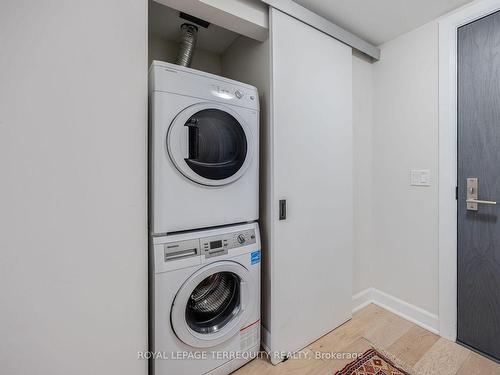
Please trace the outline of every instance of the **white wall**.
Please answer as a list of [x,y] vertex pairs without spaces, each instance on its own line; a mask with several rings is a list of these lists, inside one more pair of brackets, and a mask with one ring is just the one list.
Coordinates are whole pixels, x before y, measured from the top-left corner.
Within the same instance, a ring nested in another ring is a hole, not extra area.
[[[179,48],[179,44],[153,34],[149,34],[148,60],[150,65],[153,60],[158,60],[176,64]],[[213,52],[197,48],[194,52],[191,68],[219,75],[222,73],[221,56]]]
[[372,271],[373,259],[373,232],[372,177],[372,139],[373,117],[373,67],[371,59],[353,50],[353,147],[354,153],[353,157],[354,199],[354,206],[353,277],[353,295],[373,286],[373,275]]
[[[373,64],[374,81],[373,166],[373,258],[373,287],[433,314],[438,314],[438,187],[437,183],[438,161],[438,29],[437,22],[432,22],[381,46],[382,54],[380,61]],[[410,187],[410,169],[431,169],[431,187]]]
[[147,0],[75,1],[2,0],[0,4],[0,169],[1,176],[0,191],[0,366],[2,374],[146,374],[147,362],[137,360],[137,351],[147,349],[147,229],[146,192],[147,151]]

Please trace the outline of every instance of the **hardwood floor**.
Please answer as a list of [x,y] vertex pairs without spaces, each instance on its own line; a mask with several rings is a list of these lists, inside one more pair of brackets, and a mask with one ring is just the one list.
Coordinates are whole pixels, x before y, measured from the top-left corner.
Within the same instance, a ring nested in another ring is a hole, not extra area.
[[[307,347],[295,357],[274,367],[265,357],[256,359],[234,373],[238,375],[258,374],[263,375],[305,374],[320,375],[324,374],[333,375],[335,371],[339,370],[353,360],[348,357],[353,353],[363,352],[373,347],[383,349],[414,370],[415,375],[500,375],[500,365],[493,362],[459,345],[446,340],[375,305],[370,305],[353,315],[353,319]],[[332,358],[332,353],[348,358]]]

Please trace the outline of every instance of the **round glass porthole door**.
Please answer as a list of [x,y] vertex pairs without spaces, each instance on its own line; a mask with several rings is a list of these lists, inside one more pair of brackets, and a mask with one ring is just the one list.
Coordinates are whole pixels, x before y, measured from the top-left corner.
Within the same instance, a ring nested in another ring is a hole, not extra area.
[[222,105],[210,103],[202,103],[187,108],[176,117],[170,126],[167,138],[167,147],[170,158],[181,173],[186,177],[195,182],[206,185],[224,185],[235,181],[244,173],[250,162],[253,154],[253,147],[251,130],[239,115],[231,109]]
[[187,280],[176,295],[171,311],[171,323],[174,331],[181,341],[193,347],[209,347],[217,345],[229,339],[245,325],[248,314],[247,306],[254,293],[249,277],[248,270],[237,263],[228,261],[214,263],[200,270]]
[[241,309],[240,300],[240,279],[236,274],[228,272],[220,272],[206,277],[193,291],[190,296],[186,308],[185,314],[187,323],[192,330],[202,334],[209,334],[217,332],[224,328],[238,313]]

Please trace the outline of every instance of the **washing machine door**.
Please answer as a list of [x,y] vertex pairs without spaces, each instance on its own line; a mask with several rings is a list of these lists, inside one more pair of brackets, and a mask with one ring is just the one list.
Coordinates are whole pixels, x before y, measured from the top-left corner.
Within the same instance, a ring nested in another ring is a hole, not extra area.
[[255,146],[252,130],[239,114],[230,108],[221,104],[213,103],[199,103],[186,108],[175,117],[168,130],[166,143],[169,157],[178,170],[187,178],[199,184],[211,186],[220,186],[234,182],[242,176],[252,161]]
[[173,330],[179,339],[189,346],[199,348],[206,348],[218,345],[233,337],[246,324],[250,312],[251,302],[256,294],[251,281],[249,272],[244,266],[232,261],[222,261],[213,263],[199,270],[188,279],[179,290],[173,302],[170,318]]

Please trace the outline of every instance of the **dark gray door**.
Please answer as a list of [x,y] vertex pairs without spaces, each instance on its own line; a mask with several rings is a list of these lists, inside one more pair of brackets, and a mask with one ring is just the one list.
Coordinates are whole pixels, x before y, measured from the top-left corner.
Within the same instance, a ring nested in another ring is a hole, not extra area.
[[500,200],[500,13],[495,13],[458,29],[458,250],[458,341],[500,361],[500,207],[487,202],[477,205],[477,211],[472,210],[476,204],[467,204],[467,178],[477,178],[477,189],[468,190],[472,195],[477,194],[477,200],[494,201]]

